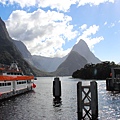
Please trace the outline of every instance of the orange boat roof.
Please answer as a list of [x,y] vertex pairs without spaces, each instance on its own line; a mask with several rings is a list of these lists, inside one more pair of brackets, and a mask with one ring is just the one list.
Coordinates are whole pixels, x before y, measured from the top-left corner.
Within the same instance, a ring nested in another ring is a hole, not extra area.
[[0,76],[0,81],[9,81],[22,80],[30,80],[34,79],[34,76],[9,76],[5,75],[7,76],[1,75]]

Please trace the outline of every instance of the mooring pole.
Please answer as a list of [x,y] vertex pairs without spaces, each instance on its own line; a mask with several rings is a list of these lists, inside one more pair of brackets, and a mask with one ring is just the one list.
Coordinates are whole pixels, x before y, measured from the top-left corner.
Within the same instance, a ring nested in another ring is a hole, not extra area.
[[55,79],[54,77],[53,86],[53,96],[56,98],[54,99],[59,99],[61,96],[61,82],[57,76]]
[[89,86],[82,86],[82,82],[78,82],[77,85],[77,108],[78,116],[78,120],[86,120],[84,119],[93,120],[97,120],[98,116],[98,96],[97,87],[97,83],[95,81],[91,81]]

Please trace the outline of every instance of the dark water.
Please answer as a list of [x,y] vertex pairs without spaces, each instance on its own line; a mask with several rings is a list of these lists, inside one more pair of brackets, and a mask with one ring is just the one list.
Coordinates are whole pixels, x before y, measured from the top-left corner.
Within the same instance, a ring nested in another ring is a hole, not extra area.
[[[81,80],[78,79],[69,79],[69,77],[62,77],[60,78],[62,87],[62,98],[60,103],[56,105],[55,104],[53,98],[52,87],[54,78],[52,77],[41,77],[35,82],[37,85],[37,87],[34,92],[30,92],[10,99],[0,103],[0,120],[77,120],[77,96],[76,98],[77,92],[77,82]],[[120,94],[114,94],[105,90],[105,81],[97,81],[98,85],[99,111],[99,120],[120,120]],[[88,83],[90,82],[88,81],[87,81]]]

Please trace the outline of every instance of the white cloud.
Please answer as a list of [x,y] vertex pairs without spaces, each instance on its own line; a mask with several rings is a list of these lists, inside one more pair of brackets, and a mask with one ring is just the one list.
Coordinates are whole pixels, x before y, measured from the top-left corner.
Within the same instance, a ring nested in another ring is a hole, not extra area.
[[17,4],[22,8],[27,7],[35,6],[37,4],[37,0],[0,0],[1,3],[3,4],[10,5],[8,4],[12,5],[16,3]]
[[107,22],[105,22],[104,25],[107,25]]
[[8,4],[9,6],[9,4],[13,5],[14,3],[18,4],[21,8],[28,7],[34,7],[32,6],[40,7],[44,8],[49,7],[52,9],[55,9],[64,11],[68,11],[70,7],[72,4],[76,4],[77,0],[0,0],[1,3],[4,4]]
[[88,37],[92,35],[96,34],[97,30],[98,32],[99,26],[93,25],[94,26],[90,26],[89,29],[87,29],[83,32],[82,37]]
[[57,8],[58,10],[67,11],[68,11],[70,7],[72,4],[76,4],[77,0],[41,0],[40,4],[39,5],[39,6],[45,8],[43,7],[47,7],[50,6],[51,8],[52,9]]
[[112,28],[116,25],[116,21],[108,24],[108,28]]
[[95,44],[99,43],[101,40],[105,40],[104,39],[102,36],[98,37],[93,37],[93,35],[95,35],[99,29],[99,26],[93,25],[91,26],[87,29],[84,31],[83,31],[82,35],[78,37],[77,42],[81,39],[83,39],[87,44],[92,51],[93,49]]
[[[74,31],[74,26],[69,23],[72,21],[72,17],[68,16],[63,13],[61,13],[54,11],[48,11],[46,12],[40,9],[39,9],[31,13],[27,13],[26,11],[20,10],[13,11],[9,18],[6,22],[7,27],[11,37],[18,40],[22,40],[26,45],[32,54],[36,54],[38,55],[40,54],[46,56],[63,56],[67,54],[70,50],[71,49],[63,50],[62,46],[67,42],[64,41],[68,40],[68,41],[73,39],[79,34],[78,31]],[[43,8],[49,7],[52,9],[56,9],[59,11],[64,11],[64,12],[68,11],[73,4],[78,4],[78,6],[86,5],[87,4],[94,5],[98,5],[102,3],[109,2],[115,3],[113,2],[116,0],[0,0],[0,3],[3,3],[4,5],[8,4],[15,5],[15,3],[21,7],[22,8],[36,6],[34,7]],[[99,37],[93,38],[93,35],[95,35],[99,28],[99,26],[94,25],[90,27],[87,30],[87,26],[88,25],[84,24],[79,28],[83,31],[82,35],[77,39],[80,40],[81,38],[85,40],[90,48],[91,49],[93,48],[95,44],[99,43],[100,41],[104,39],[103,37]],[[108,24],[105,21],[104,25]],[[114,24],[111,25],[114,26]]]
[[115,3],[113,2],[116,0],[79,0],[79,5],[78,6],[89,4],[92,6],[93,5],[98,5],[102,3],[109,2]]
[[70,25],[70,23],[72,19],[71,17],[63,14],[64,13],[60,13],[53,11],[48,11],[46,12],[40,9],[37,10],[32,13],[27,13],[26,11],[20,10],[13,11],[9,18],[6,22],[7,28],[9,33],[12,38],[23,41],[32,54],[36,54],[38,55],[40,54],[46,56],[58,56],[58,52],[59,54],[61,51],[61,56],[65,55],[69,50],[69,49],[65,51],[62,49],[62,45],[65,44],[65,41],[74,39],[77,35],[78,33],[77,31],[73,31],[74,26],[72,25]]
[[32,6],[40,7],[44,8],[49,7],[52,9],[55,9],[66,12],[67,11],[70,9],[71,5],[76,4],[78,4],[78,6],[87,5],[85,4],[90,4],[91,6],[94,5],[98,5],[102,3],[109,2],[115,3],[113,2],[116,0],[0,0],[0,3],[5,4],[3,5],[7,4],[7,5],[11,4],[13,5],[14,3],[18,4],[21,8],[28,7],[34,7]]
[[87,28],[87,24],[83,24],[80,28],[81,30],[85,30]]
[[114,27],[115,25],[115,23],[111,23],[110,27]]

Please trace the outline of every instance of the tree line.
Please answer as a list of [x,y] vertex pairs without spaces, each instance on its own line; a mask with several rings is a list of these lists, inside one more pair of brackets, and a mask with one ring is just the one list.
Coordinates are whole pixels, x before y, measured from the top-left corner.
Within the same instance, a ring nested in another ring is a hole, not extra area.
[[81,69],[74,72],[73,71],[72,77],[74,78],[89,79],[96,79],[103,80],[110,77],[111,69],[113,67],[120,67],[120,65],[116,64],[113,62],[112,62],[107,61],[103,62],[95,64],[86,64],[83,69],[82,67]]

